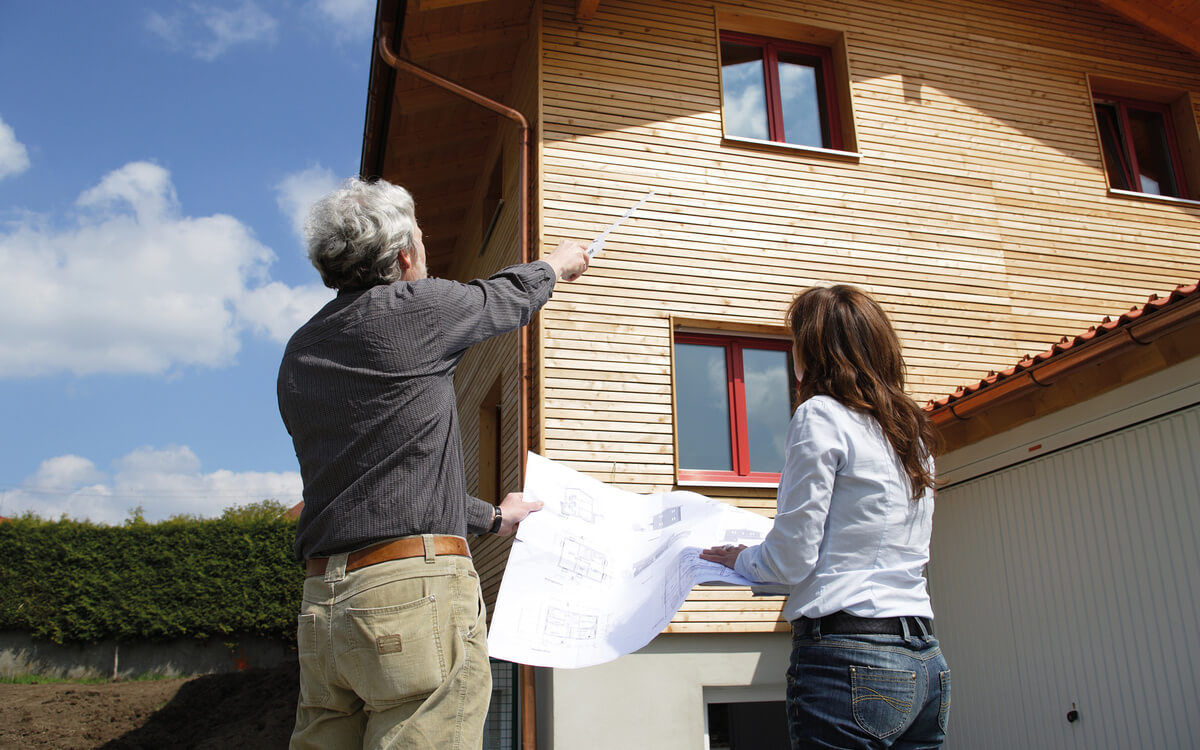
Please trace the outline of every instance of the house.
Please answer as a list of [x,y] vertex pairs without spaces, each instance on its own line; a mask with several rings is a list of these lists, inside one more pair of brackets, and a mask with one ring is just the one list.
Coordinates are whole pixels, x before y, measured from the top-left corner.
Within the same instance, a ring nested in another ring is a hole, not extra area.
[[[379,0],[360,171],[405,185],[414,193],[432,275],[469,280],[546,252],[562,238],[590,240],[651,190],[655,195],[613,235],[585,278],[559,288],[531,327],[473,348],[455,374],[469,486],[492,501],[521,486],[522,458],[529,449],[637,493],[685,487],[770,516],[791,395],[783,311],[795,292],[815,283],[848,282],[867,288],[889,311],[905,343],[912,394],[929,406],[947,437],[930,575],[939,631],[954,671],[953,748],[1177,747],[1200,735],[1200,718],[1185,705],[1197,691],[1196,589],[1198,328],[1196,282],[1200,275],[1200,8],[1171,0],[1010,0],[1005,3],[913,0]],[[496,689],[488,746],[535,749],[775,747],[789,641],[778,598],[754,598],[739,588],[696,590],[661,636],[637,654],[581,671],[493,665]],[[472,548],[491,605],[504,569],[509,541],[480,537]]]

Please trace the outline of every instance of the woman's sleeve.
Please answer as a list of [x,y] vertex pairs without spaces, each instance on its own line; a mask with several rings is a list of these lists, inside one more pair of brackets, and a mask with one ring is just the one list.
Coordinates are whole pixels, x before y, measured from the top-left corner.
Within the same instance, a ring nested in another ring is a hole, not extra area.
[[436,290],[438,297],[436,302],[440,317],[440,354],[444,357],[453,357],[475,344],[502,333],[517,329],[528,323],[534,313],[549,300],[555,284],[555,275],[552,267],[543,260],[505,268],[485,280],[477,280],[465,284],[442,280]]
[[776,515],[773,526],[762,543],[745,549],[738,557],[734,570],[752,581],[793,585],[803,580],[814,569],[823,536],[837,473],[845,466],[847,451],[844,432],[839,429],[825,405],[809,400],[798,408],[789,427],[785,464],[780,481]]

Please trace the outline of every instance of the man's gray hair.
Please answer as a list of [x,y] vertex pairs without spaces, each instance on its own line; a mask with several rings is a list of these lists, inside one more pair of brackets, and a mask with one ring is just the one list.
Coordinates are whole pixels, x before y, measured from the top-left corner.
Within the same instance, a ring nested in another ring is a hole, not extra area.
[[305,227],[309,257],[327,287],[339,290],[365,288],[398,280],[403,273],[397,261],[399,254],[413,248],[416,223],[412,196],[406,189],[381,179],[369,182],[353,177],[339,189],[317,202],[311,210]]

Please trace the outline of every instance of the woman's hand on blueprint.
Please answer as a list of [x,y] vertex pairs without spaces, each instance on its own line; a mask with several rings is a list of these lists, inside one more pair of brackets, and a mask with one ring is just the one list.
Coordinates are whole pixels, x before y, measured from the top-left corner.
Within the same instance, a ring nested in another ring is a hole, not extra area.
[[746,545],[731,545],[728,544],[719,546],[707,548],[699,553],[700,559],[719,563],[731,569],[735,568],[736,561],[742,550],[746,549]]

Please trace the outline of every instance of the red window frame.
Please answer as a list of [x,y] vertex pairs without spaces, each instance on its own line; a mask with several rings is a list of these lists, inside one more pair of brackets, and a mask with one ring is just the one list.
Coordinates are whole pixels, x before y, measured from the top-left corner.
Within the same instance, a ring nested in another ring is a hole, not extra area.
[[[750,467],[749,441],[743,365],[741,353],[745,348],[765,350],[791,352],[793,344],[786,340],[710,334],[676,333],[672,344],[695,344],[717,347],[724,347],[730,418],[730,440],[733,471],[687,469],[677,466],[679,481],[694,482],[726,482],[777,484],[781,474],[769,472],[751,472]],[[795,392],[789,394],[789,403],[794,405]],[[790,375],[792,384],[797,385],[793,371]],[[676,428],[678,431],[678,419],[676,415]]]
[[820,90],[818,104],[823,127],[824,148],[842,150],[843,143],[832,52],[830,48],[736,32],[720,32],[720,41],[763,48],[764,79],[766,91],[766,105],[768,117],[768,139],[774,142],[787,143],[784,128],[781,93],[778,70],[778,55],[780,51],[794,52],[819,61],[818,69]]
[[[1121,163],[1116,166],[1123,174],[1129,186],[1128,191],[1146,194],[1141,189],[1136,149],[1133,142],[1128,116],[1130,109],[1155,112],[1162,116],[1165,137],[1167,142],[1168,155],[1178,194],[1172,197],[1188,198],[1189,194],[1185,179],[1182,160],[1171,117],[1170,107],[1164,104],[1139,100],[1130,98],[1097,94],[1093,98],[1094,105],[1107,105],[1115,108],[1117,119],[1116,141],[1121,151]],[[1097,118],[1098,127],[1105,127]]]

